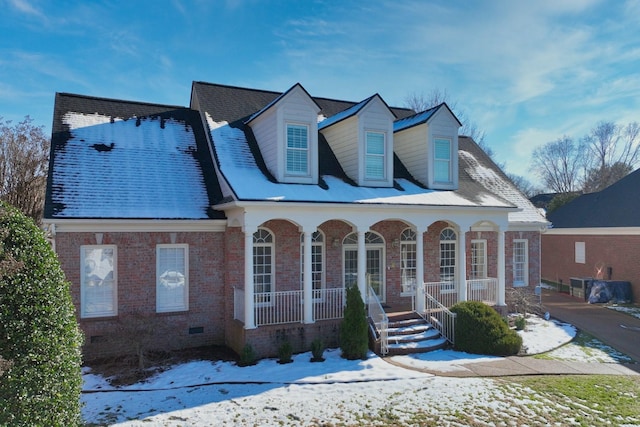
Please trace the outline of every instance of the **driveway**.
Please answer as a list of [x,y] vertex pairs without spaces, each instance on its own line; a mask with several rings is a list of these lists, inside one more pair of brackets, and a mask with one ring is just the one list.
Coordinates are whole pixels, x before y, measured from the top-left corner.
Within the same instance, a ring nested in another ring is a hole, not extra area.
[[[582,299],[556,292],[552,290],[543,289],[542,296],[542,304],[552,317],[571,324],[584,331],[594,336],[603,342],[634,359],[636,362],[640,363],[640,319],[607,308],[600,304],[588,304]],[[628,328],[622,328],[622,324]]]

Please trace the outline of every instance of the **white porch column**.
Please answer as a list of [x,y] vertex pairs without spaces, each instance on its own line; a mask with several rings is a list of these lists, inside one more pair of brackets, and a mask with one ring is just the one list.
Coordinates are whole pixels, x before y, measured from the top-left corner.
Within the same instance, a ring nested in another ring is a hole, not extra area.
[[360,291],[363,302],[367,303],[366,271],[366,258],[365,235],[365,231],[358,229],[357,232],[357,240],[358,247],[357,260],[357,281],[358,287]]
[[304,304],[303,308],[304,316],[304,323],[314,323],[313,310],[312,274],[312,232],[305,230],[303,232],[303,246],[304,250],[303,257],[303,264],[304,268],[303,273],[303,296]]
[[419,313],[424,312],[425,308],[424,283],[424,253],[423,232],[418,229],[416,232],[416,288],[415,292],[416,310]]
[[505,255],[505,232],[502,228],[498,228],[498,262],[497,266],[498,284],[498,295],[497,306],[506,306],[505,299],[506,286],[505,283]]
[[458,234],[458,250],[457,263],[459,288],[458,291],[458,299],[460,302],[468,300],[467,299],[466,266],[466,232],[469,227],[460,227],[460,230]]
[[244,326],[245,329],[252,329],[256,328],[255,322],[254,301],[254,288],[253,265],[253,238],[254,230],[245,230],[244,233],[245,240],[244,253],[244,303],[244,309],[245,313]]

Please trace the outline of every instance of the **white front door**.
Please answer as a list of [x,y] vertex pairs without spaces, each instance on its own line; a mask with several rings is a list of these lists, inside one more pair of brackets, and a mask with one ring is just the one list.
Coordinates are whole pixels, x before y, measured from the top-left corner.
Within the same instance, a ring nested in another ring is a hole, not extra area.
[[[382,303],[386,300],[386,296],[384,278],[384,258],[383,247],[366,247],[366,283],[371,287]],[[344,283],[345,287],[353,286],[357,286],[357,275],[358,271],[357,266],[357,247],[344,246]]]

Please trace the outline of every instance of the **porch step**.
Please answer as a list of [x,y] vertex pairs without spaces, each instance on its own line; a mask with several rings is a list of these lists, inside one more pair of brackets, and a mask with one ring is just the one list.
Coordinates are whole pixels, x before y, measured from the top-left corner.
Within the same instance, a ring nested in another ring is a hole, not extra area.
[[416,313],[412,312],[405,312],[401,313],[388,313],[389,323],[388,331],[389,355],[402,355],[427,352],[443,348],[448,344],[447,340],[441,336],[440,332]]

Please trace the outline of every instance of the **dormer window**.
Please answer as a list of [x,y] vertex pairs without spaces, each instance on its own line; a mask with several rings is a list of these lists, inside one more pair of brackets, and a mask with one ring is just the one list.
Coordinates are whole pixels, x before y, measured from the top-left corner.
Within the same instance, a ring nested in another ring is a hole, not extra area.
[[307,125],[295,124],[286,124],[286,173],[290,175],[305,176],[309,175],[309,128]]
[[385,180],[385,160],[386,156],[385,149],[385,134],[382,132],[366,131],[366,144],[365,167],[365,178],[371,180]]
[[296,84],[286,92],[277,97],[259,111],[253,114],[245,123],[250,127],[252,131],[267,169],[278,182],[282,183],[305,184],[318,184],[319,161],[318,144],[318,114],[321,109],[317,104],[300,84]]
[[320,122],[318,128],[325,138],[347,176],[360,186],[375,187],[390,187],[394,186],[393,177],[393,158],[394,146],[393,121],[396,117],[379,95],[376,94],[355,105]]
[[452,160],[451,139],[445,138],[435,138],[434,143],[434,181],[441,183],[448,183],[452,182]]

